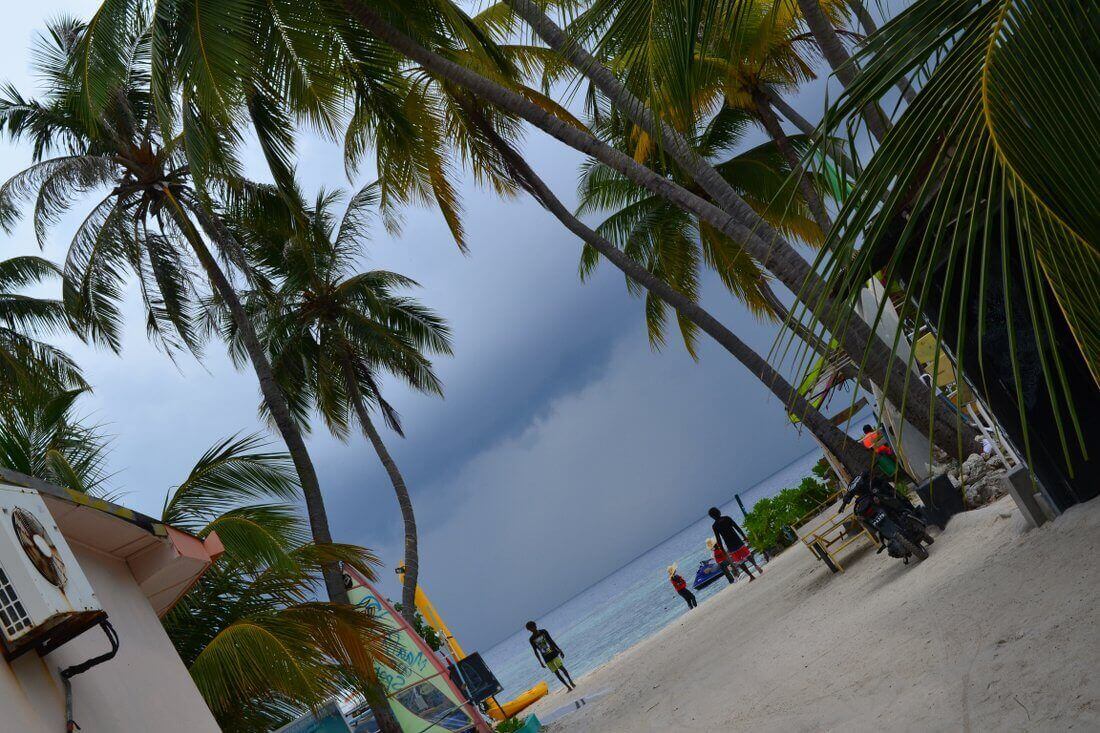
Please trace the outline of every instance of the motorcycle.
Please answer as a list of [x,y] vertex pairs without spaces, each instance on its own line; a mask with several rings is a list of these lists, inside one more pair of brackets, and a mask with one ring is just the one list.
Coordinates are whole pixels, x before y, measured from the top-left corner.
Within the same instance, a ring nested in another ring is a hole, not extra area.
[[907,499],[898,494],[894,488],[883,479],[865,472],[854,478],[842,500],[838,514],[843,512],[849,503],[854,499],[853,516],[871,531],[880,543],[878,553],[886,550],[891,557],[900,558],[907,565],[911,557],[920,562],[928,558],[928,550],[922,545],[931,545],[935,540],[927,533],[927,523],[920,511]]

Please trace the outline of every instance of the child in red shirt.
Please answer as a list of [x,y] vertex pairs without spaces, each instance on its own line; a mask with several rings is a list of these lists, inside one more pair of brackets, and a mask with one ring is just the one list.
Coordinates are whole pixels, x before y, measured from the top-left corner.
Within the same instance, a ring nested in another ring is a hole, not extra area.
[[712,551],[715,562],[721,569],[730,584],[734,583],[736,575],[733,571],[733,566],[727,553],[713,538],[708,538],[706,542],[707,548]]
[[687,589],[687,584],[683,577],[677,573],[676,564],[669,566],[667,569],[670,581],[673,587],[680,596],[685,600],[690,610],[697,607],[697,600],[693,593]]

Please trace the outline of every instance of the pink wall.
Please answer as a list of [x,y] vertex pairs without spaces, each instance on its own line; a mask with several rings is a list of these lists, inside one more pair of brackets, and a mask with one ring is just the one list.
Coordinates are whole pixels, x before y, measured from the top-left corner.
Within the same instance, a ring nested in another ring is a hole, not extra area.
[[[124,562],[73,543],[72,549],[121,639],[117,657],[73,679],[74,717],[84,733],[218,733],[218,728],[153,610]],[[31,651],[9,664],[0,659],[0,733],[64,733],[64,695],[56,671],[106,652],[110,647],[101,629],[95,627],[43,658]]]

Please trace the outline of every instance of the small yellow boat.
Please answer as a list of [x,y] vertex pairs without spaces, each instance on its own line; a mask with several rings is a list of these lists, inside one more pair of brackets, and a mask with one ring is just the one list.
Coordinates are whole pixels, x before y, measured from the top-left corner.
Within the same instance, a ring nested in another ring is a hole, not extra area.
[[548,683],[543,681],[510,701],[506,702],[502,706],[486,700],[487,707],[486,711],[489,717],[500,722],[513,717],[548,694]]

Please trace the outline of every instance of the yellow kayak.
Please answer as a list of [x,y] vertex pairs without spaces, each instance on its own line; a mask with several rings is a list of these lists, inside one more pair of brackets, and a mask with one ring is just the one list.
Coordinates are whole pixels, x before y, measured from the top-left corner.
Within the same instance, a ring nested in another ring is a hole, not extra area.
[[506,702],[502,706],[495,704],[490,700],[486,701],[488,706],[486,712],[493,720],[502,721],[513,717],[548,694],[548,683],[543,681],[510,701]]

